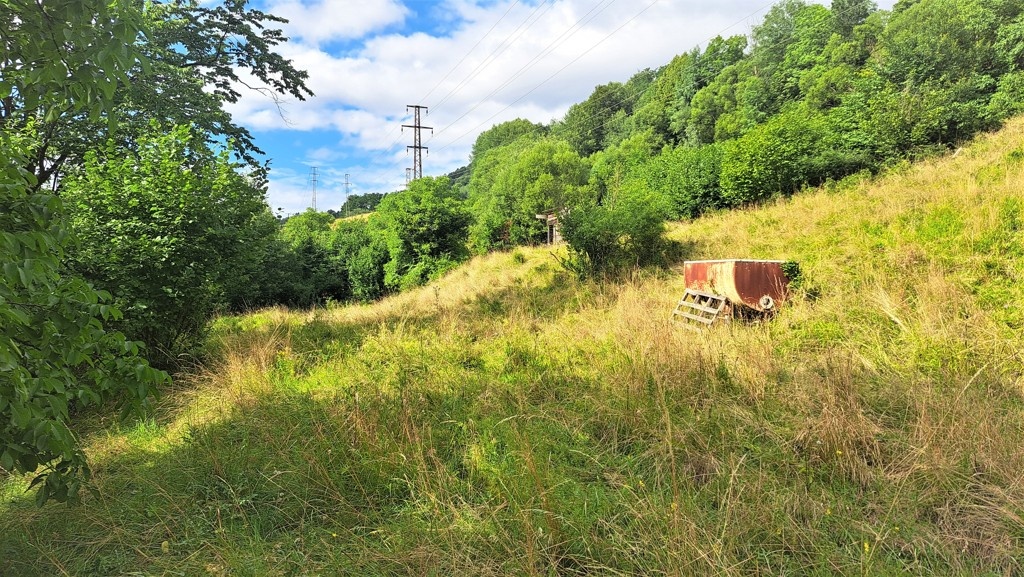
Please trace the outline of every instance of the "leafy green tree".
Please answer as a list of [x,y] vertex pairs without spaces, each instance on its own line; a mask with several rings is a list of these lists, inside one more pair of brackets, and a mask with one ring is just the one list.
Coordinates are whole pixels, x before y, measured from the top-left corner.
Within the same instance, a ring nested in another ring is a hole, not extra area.
[[646,165],[657,149],[658,140],[652,131],[635,134],[618,144],[595,153],[592,158],[589,182],[596,195],[595,200],[599,203],[605,199],[616,195],[632,184],[644,182]]
[[388,249],[389,259],[385,266],[384,285],[393,290],[417,286],[442,273],[468,256],[466,241],[471,217],[460,199],[452,192],[449,180],[445,177],[427,177],[412,181],[407,190],[389,195],[381,203],[370,219],[371,225],[382,236]]
[[[114,94],[140,56],[132,45],[140,30],[141,16],[129,0],[56,0],[44,3],[27,0],[4,0],[0,2],[2,57],[0,68],[0,230],[0,469],[13,472],[38,473],[31,485],[39,487],[36,502],[74,500],[89,476],[88,462],[71,427],[72,408],[99,404],[115,396],[126,410],[143,408],[155,387],[167,381],[167,375],[153,369],[139,355],[138,345],[104,328],[104,322],[117,319],[121,312],[109,304],[109,294],[97,291],[79,278],[65,274],[61,262],[71,241],[61,217],[62,206],[59,198],[38,192],[41,181],[34,174],[41,166],[37,121],[16,114],[28,106],[47,122],[66,114],[81,113],[98,116],[111,108]],[[60,41],[54,34],[53,21],[62,21]]]
[[835,27],[837,32],[844,36],[850,36],[856,26],[862,24],[873,11],[877,10],[877,4],[872,0],[832,0],[831,5],[831,10],[835,20]]
[[340,216],[346,217],[373,212],[385,195],[384,193],[367,193],[365,194],[357,194],[349,195],[340,208]]
[[563,213],[560,219],[561,232],[569,247],[569,258],[562,264],[582,277],[597,275],[613,275],[632,268],[645,266],[657,262],[662,253],[665,214],[659,201],[647,194],[636,190],[617,195],[602,206],[586,200]]
[[712,144],[696,147],[680,146],[673,148],[667,148],[658,156],[652,158],[647,164],[644,175],[647,186],[667,201],[669,215],[675,218],[687,217],[692,218],[699,216],[703,212],[724,206],[719,184],[722,158],[721,145]]
[[814,173],[817,148],[824,133],[824,124],[821,118],[800,109],[794,109],[775,117],[752,130],[741,138],[723,143],[720,183],[723,202],[733,206],[762,200],[777,194],[790,195],[804,184],[815,180],[818,175]]
[[480,133],[475,141],[471,151],[471,163],[485,154],[488,150],[507,145],[524,136],[535,138],[542,136],[545,130],[543,126],[524,119],[516,119],[494,125],[489,129]]
[[292,275],[286,284],[287,290],[279,302],[294,306],[308,307],[328,299],[343,301],[350,298],[345,259],[340,259],[331,246],[333,237],[332,225],[336,220],[330,213],[317,211],[311,208],[287,219],[281,227],[279,238],[286,243],[287,257],[291,261],[287,267]]
[[[287,95],[301,100],[312,94],[305,84],[307,76],[274,50],[287,39],[274,26],[284,20],[248,6],[248,0],[229,0],[212,4],[195,0],[154,0],[143,5],[137,0],[116,0],[95,11],[97,25],[86,31],[66,32],[82,36],[80,46],[95,46],[110,63],[100,72],[95,62],[62,45],[54,56],[68,81],[61,90],[80,91],[63,95],[84,102],[84,90],[103,92],[113,105],[102,109],[42,105],[32,91],[11,93],[4,99],[0,119],[11,125],[24,126],[29,118],[44,118],[45,122],[37,123],[39,148],[33,155],[31,166],[41,184],[58,183],[65,163],[80,164],[88,151],[114,137],[127,146],[148,132],[149,123],[155,119],[165,125],[190,124],[212,144],[231,140],[235,152],[255,170],[264,170],[256,155],[261,154],[248,130],[234,122],[223,104],[235,102],[249,86],[270,96]],[[87,13],[77,0],[48,1],[8,0],[0,4],[0,19],[15,22],[11,9],[27,19],[3,39],[24,49],[55,42],[53,23]],[[34,91],[53,86],[50,80],[34,81]],[[20,33],[42,30],[38,37]],[[17,69],[11,65],[5,76]]]
[[675,137],[670,128],[674,106],[677,96],[677,86],[683,83],[693,65],[692,61],[694,57],[693,53],[686,53],[675,57],[658,71],[656,76],[637,101],[633,117],[634,127],[637,131],[649,130],[666,142],[672,141]]
[[310,207],[303,212],[289,217],[281,227],[281,238],[293,245],[297,245],[307,239],[319,236],[325,239],[331,229],[331,225],[335,219],[329,213],[317,211]]
[[388,288],[385,283],[385,267],[389,261],[390,256],[385,237],[380,234],[374,234],[375,231],[368,231],[368,240],[353,254],[348,266],[348,273],[354,299],[364,302],[373,301],[387,294]]
[[39,505],[51,498],[59,501],[74,500],[91,471],[70,424],[73,409],[97,404],[115,395],[126,409],[141,410],[155,387],[165,382],[168,376],[153,369],[139,355],[139,347],[119,333],[105,330],[103,323],[116,321],[121,312],[109,304],[110,294],[95,290],[81,279],[61,274],[60,262],[69,240],[58,216],[62,206],[55,196],[29,192],[34,186],[34,176],[23,167],[28,163],[23,151],[31,148],[24,135],[4,132],[0,137],[0,257],[3,273],[0,277],[0,469],[28,473],[43,469],[31,484],[41,484],[36,498]]
[[481,158],[471,180],[469,201],[475,221],[470,232],[470,244],[478,252],[540,242],[545,238],[546,228],[535,216],[540,213],[568,206],[574,194],[587,184],[589,166],[566,141],[549,137],[536,141],[521,139],[509,145],[490,150]]
[[622,84],[614,82],[598,86],[586,101],[571,106],[562,121],[555,128],[556,135],[567,140],[581,157],[586,157],[604,148],[608,124],[619,110],[631,110],[630,102]]
[[708,44],[702,53],[695,49],[690,54],[689,66],[683,68],[682,72],[675,84],[675,97],[668,111],[671,117],[671,129],[677,143],[685,139],[692,112],[691,103],[697,92],[712,82],[726,67],[734,65],[742,59],[747,43],[746,36],[734,36],[724,40],[721,36],[716,36]]
[[204,333],[205,324],[216,309],[226,304],[224,286],[238,281],[230,276],[238,263],[255,260],[259,245],[267,240],[255,225],[267,211],[262,184],[241,175],[225,150],[216,153],[206,145],[204,136],[186,127],[174,127],[165,133],[154,125],[154,134],[139,137],[136,154],[127,154],[113,142],[98,152],[88,153],[83,168],[68,175],[61,189],[71,229],[80,241],[72,256],[72,268],[98,287],[113,294],[125,317],[116,324],[128,335],[149,345],[153,359],[170,367],[179,354],[194,351]]
[[1003,61],[997,57],[995,45],[998,39],[999,19],[992,3],[985,0],[922,0],[892,17],[880,39],[879,70],[884,77],[897,84],[907,83],[917,86],[936,81],[947,84],[977,76],[995,76],[1005,71]]

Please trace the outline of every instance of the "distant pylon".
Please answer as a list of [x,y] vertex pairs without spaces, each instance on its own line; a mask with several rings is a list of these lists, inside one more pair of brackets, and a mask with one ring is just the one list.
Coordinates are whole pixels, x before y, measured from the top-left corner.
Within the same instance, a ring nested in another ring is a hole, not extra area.
[[312,202],[311,206],[313,210],[317,210],[317,195],[318,173],[318,167],[313,166],[310,170],[309,181],[309,185],[311,189],[312,193]]
[[405,170],[405,183],[407,187],[411,179],[411,176],[412,168],[407,167]]
[[350,174],[346,173],[345,176],[345,193],[346,199],[350,193]]
[[422,152],[429,148],[422,146],[421,131],[427,129],[433,131],[432,127],[423,126],[421,123],[421,110],[429,113],[428,107],[419,105],[407,105],[406,112],[408,113],[409,109],[413,109],[414,113],[414,123],[411,125],[402,125],[403,131],[405,127],[413,128],[414,134],[414,145],[407,147],[407,151],[412,148],[413,152],[413,159],[412,178],[417,179],[422,177]]

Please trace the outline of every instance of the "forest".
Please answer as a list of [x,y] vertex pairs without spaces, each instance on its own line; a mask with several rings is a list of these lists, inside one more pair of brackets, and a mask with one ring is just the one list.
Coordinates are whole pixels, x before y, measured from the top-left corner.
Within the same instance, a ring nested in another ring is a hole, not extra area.
[[[38,501],[76,499],[90,470],[70,424],[77,413],[99,406],[141,412],[178,369],[202,360],[209,321],[218,314],[281,304],[294,307],[373,300],[435,280],[473,255],[544,242],[545,229],[536,214],[559,213],[570,252],[562,264],[578,276],[603,278],[664,261],[663,223],[786,197],[806,187],[868,176],[952,149],[1024,110],[1024,7],[1019,0],[899,0],[891,11],[877,10],[869,0],[834,0],[831,7],[797,0],[782,0],[748,36],[719,37],[679,55],[662,67],[597,87],[561,119],[544,125],[521,119],[498,124],[478,135],[464,171],[412,181],[406,190],[369,198],[333,213],[308,211],[279,222],[265,202],[267,166],[247,129],[233,123],[223,106],[238,99],[240,71],[295,99],[310,97],[304,73],[274,51],[286,38],[274,27],[282,20],[234,0],[213,5],[195,0],[140,2],[133,0],[1,0],[0,19],[12,24],[0,33],[5,53],[0,74],[0,264],[0,465],[6,472],[37,473]],[[52,32],[55,18],[65,22],[60,40]]]

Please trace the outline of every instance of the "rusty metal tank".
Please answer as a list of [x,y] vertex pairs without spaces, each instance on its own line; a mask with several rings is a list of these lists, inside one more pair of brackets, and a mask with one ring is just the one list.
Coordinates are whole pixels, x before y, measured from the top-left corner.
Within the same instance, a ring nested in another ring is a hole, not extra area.
[[684,266],[684,276],[686,288],[722,296],[735,305],[741,305],[760,312],[770,312],[780,305],[787,298],[789,281],[783,270],[784,261],[727,259],[727,260],[685,261]]

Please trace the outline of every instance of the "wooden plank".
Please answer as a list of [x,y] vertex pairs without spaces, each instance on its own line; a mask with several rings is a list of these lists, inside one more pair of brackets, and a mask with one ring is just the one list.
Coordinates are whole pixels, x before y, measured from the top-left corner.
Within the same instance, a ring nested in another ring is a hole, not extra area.
[[683,317],[700,322],[707,325],[711,325],[715,319],[703,317],[689,313],[678,311],[680,312],[675,313]]
[[708,293],[689,288],[685,289],[684,297],[685,299],[685,294],[690,294],[694,295],[723,301],[724,297],[712,293]]
[[[697,310],[711,314],[718,314],[721,310],[721,306],[717,308],[707,306],[687,301],[681,301],[678,306],[685,306]],[[724,306],[724,303],[721,304]]]

